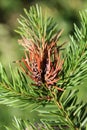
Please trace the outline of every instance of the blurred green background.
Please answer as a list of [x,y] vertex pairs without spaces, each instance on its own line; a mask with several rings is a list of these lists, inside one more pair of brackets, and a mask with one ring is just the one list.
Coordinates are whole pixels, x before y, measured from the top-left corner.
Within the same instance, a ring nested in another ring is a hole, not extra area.
[[[86,9],[87,9],[87,0],[0,0],[0,61],[6,69],[8,73],[9,69],[8,71],[9,62],[14,68],[16,66],[11,63],[15,60],[18,60],[23,54],[21,49],[17,41],[20,37],[18,34],[16,34],[14,30],[18,27],[17,17],[18,19],[20,15],[20,14],[24,14],[23,9],[24,8],[30,9],[29,8],[30,6],[35,4],[36,3],[40,4],[42,6],[43,10],[44,13],[45,11],[47,15],[52,16],[53,16],[59,25],[59,29],[62,28],[64,29],[63,38],[63,40],[67,40],[69,36],[69,34],[73,34],[73,23],[75,23],[79,26],[80,26],[80,22],[79,11]],[[0,130],[4,130],[5,128],[2,127],[5,125],[11,125],[11,119],[13,115],[15,115],[19,117],[22,116],[25,118],[33,115],[29,113],[29,115],[24,112],[23,112],[18,109],[15,110],[15,109],[7,107],[3,105],[0,105]],[[80,86],[79,99],[82,99],[85,103],[87,99],[87,93],[86,95],[87,89],[87,83],[85,80],[83,86]]]

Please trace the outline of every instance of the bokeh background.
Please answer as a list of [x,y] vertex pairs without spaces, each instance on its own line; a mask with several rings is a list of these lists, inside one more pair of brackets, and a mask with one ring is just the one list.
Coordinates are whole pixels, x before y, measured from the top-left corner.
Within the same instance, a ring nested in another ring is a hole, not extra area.
[[[0,61],[6,69],[8,73],[9,72],[8,68],[9,64],[10,64],[15,67],[15,65],[13,65],[13,61],[16,60],[20,59],[20,58],[23,54],[23,53],[17,41],[20,37],[14,30],[18,27],[17,17],[18,19],[20,16],[20,14],[24,14],[23,9],[24,8],[30,9],[28,8],[32,5],[34,5],[37,3],[41,5],[43,9],[43,12],[46,12],[47,15],[52,16],[53,16],[59,25],[59,29],[62,28],[64,29],[63,38],[63,39],[67,40],[70,34],[73,34],[74,29],[73,28],[73,23],[75,23],[79,26],[80,26],[80,22],[79,11],[87,9],[87,0],[0,0]],[[28,116],[32,117],[32,114],[27,115],[26,112],[21,111],[18,109],[15,110],[15,109],[4,106],[5,105],[0,105],[0,130],[4,130],[3,126],[6,125],[10,126],[12,122],[11,121],[13,115],[15,115],[19,117],[22,116],[25,118]],[[87,89],[87,83],[85,80],[83,85],[79,87],[79,100],[83,100],[85,103],[87,99],[87,93],[86,95]]]

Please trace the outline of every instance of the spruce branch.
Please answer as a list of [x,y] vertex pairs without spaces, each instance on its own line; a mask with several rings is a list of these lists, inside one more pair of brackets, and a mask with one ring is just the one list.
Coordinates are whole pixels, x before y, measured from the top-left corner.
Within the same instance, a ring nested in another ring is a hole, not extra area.
[[[10,106],[19,107],[22,109],[28,108],[28,107],[32,110],[34,109],[32,108],[38,107],[38,103],[40,106],[39,101],[39,97],[41,96],[37,94],[42,93],[39,91],[37,92],[36,88],[34,88],[35,90],[34,92],[33,89],[29,84],[29,83],[23,73],[21,72],[17,69],[17,71],[13,72],[15,71],[12,71],[11,67],[10,70],[11,74],[12,72],[11,79],[9,79],[3,67],[2,66],[1,64],[0,66],[0,92],[1,92],[0,97],[0,104],[6,104]],[[33,101],[31,100],[35,100],[35,102]]]
[[18,19],[18,21],[20,24],[20,25],[16,31],[18,33],[23,37],[25,37],[29,39],[31,39],[39,44],[42,42],[42,36],[45,40],[46,41],[50,42],[55,34],[55,33],[57,30],[57,26],[58,26],[54,20],[53,18],[49,17],[50,18],[43,17],[43,15],[41,7],[37,7],[39,6],[37,4],[34,8],[33,6],[31,7],[30,8],[29,13],[25,8],[24,11],[26,15],[26,17],[22,16],[23,15],[19,16],[22,18]]
[[66,80],[62,83],[66,85],[65,86],[69,87],[76,86],[82,83],[82,82],[86,77],[87,79],[87,37],[86,39],[87,33],[87,21],[86,16],[87,18],[87,12],[85,11],[81,12],[83,13],[80,12],[81,20],[81,28],[77,27],[78,26],[74,24],[74,30],[75,28],[74,35],[75,36],[70,36],[70,42],[67,48],[65,49],[64,54],[65,59],[63,72],[64,76],[63,74],[63,79]]
[[[36,123],[34,124],[29,121],[30,120],[25,120],[27,121],[20,119],[16,119],[18,118],[14,117],[13,122],[13,128],[16,130],[38,130],[36,129],[41,130],[53,130],[53,129],[48,123],[41,121],[40,123]],[[6,130],[10,130],[8,129],[12,130],[11,129],[5,126]]]
[[87,77],[87,11],[80,13],[81,17],[81,29],[74,24],[75,31],[74,36],[70,36],[70,42],[65,48],[65,42],[61,44],[58,44],[59,38],[61,37],[63,30],[58,31],[58,25],[55,23],[53,18],[44,18],[42,12],[41,8],[37,5],[34,7],[33,5],[28,12],[25,8],[24,11],[27,17],[21,16],[19,20],[18,20],[20,25],[17,31],[15,31],[21,35],[21,40],[18,40],[19,44],[24,47],[24,52],[25,56],[20,60],[14,62],[18,63],[22,71],[20,69],[14,70],[10,67],[11,79],[9,79],[4,69],[0,63],[0,104],[6,104],[10,106],[19,107],[22,109],[27,109],[30,111],[34,111],[38,112],[38,117],[39,115],[40,122],[34,125],[28,121],[28,122],[22,120],[18,120],[15,118],[16,125],[16,129],[22,129],[26,130],[31,129],[37,129],[37,125],[42,129],[52,129],[57,130],[55,129],[61,130],[66,129],[79,130],[83,130],[87,127],[85,125],[87,121],[87,115],[86,110],[87,104],[82,102],[78,102],[77,90],[72,90],[72,86],[76,86],[82,83],[83,79]]

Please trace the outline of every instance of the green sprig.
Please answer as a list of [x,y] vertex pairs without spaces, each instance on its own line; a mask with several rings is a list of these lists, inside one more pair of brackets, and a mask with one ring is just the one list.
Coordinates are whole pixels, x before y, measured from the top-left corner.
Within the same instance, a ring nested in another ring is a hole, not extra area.
[[[47,128],[47,130],[56,129],[61,130],[65,129],[70,130],[68,129],[75,130],[85,130],[86,128],[87,116],[86,109],[87,105],[86,103],[78,102],[77,90],[72,90],[72,87],[74,87],[82,83],[83,79],[87,77],[87,11],[82,11],[84,12],[80,13],[81,19],[81,28],[80,28],[75,25],[74,24],[75,31],[74,36],[70,36],[70,41],[68,45],[64,49],[61,54],[64,59],[64,64],[63,69],[61,73],[60,79],[58,83],[58,87],[63,88],[64,91],[60,92],[55,89],[45,89],[43,85],[41,87],[31,86],[31,82],[27,76],[22,72],[18,69],[16,71],[14,70],[10,67],[11,79],[9,79],[4,68],[3,68],[1,64],[0,65],[0,104],[5,104],[14,107],[18,107],[22,109],[28,109],[31,113],[31,111],[35,111],[38,112],[39,119],[40,121],[38,127],[39,127],[43,130]],[[31,39],[37,44],[41,44],[43,38],[48,44],[49,44],[51,40],[55,37],[55,34],[57,34],[57,29],[58,25],[55,23],[53,18],[44,18],[42,12],[41,8],[37,4],[34,8],[34,6],[30,8],[29,13],[25,8],[24,11],[27,17],[21,16],[19,20],[18,20],[20,25],[18,28],[17,33],[18,33],[23,37],[28,38],[26,39]],[[18,121],[15,117],[15,129],[20,130],[25,130],[29,129],[30,130],[37,129],[36,124],[35,125],[29,122],[27,122],[21,119],[19,120]],[[7,129],[8,130],[10,128],[6,127]],[[44,127],[43,129],[43,125],[44,123]]]

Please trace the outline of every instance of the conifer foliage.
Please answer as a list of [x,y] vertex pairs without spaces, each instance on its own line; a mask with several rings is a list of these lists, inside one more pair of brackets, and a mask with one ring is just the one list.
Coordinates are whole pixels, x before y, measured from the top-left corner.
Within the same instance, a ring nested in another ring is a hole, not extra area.
[[[38,5],[30,7],[29,13],[25,8],[24,11],[27,16],[21,16],[18,20],[19,24],[20,24],[16,32],[20,34],[22,38],[18,42],[24,49],[24,57],[17,61],[14,61],[20,66],[16,70],[12,70],[10,65],[11,79],[9,79],[3,66],[0,63],[0,104],[5,104],[12,107],[23,109],[38,113],[39,122],[36,121],[33,123],[28,120],[26,121],[22,119],[17,119],[15,116],[13,123],[15,130],[61,130],[65,129],[70,130],[85,130],[86,128],[87,117],[86,110],[87,104],[82,102],[78,102],[78,91],[76,88],[76,86],[81,84],[86,77],[87,79],[87,11],[80,12],[81,20],[81,29],[74,25],[75,30],[74,32],[74,36],[70,36],[70,40],[68,44],[65,42],[60,44],[59,42],[61,35],[62,37],[63,30],[57,28],[59,27],[52,17],[47,18],[43,17],[42,9]],[[8,130],[11,129],[6,126],[5,128]]]

